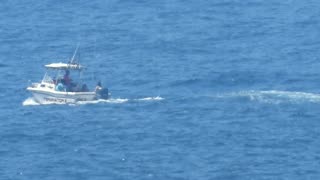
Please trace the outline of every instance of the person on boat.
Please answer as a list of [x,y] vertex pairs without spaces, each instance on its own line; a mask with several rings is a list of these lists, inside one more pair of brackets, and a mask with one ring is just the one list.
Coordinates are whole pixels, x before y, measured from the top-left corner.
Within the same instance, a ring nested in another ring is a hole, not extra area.
[[95,94],[96,92],[97,99],[108,99],[109,93],[108,94],[108,90],[107,88],[103,88],[100,81],[99,81],[95,89]]
[[71,78],[69,77],[70,73],[70,71],[68,70],[66,70],[63,80],[64,80],[66,85],[70,85],[71,83]]
[[89,90],[86,84],[83,84],[81,90],[83,92],[88,92]]
[[64,84],[69,92],[71,89],[71,81],[72,81],[70,77],[69,78],[70,73],[69,70],[66,70],[63,80],[64,80]]
[[103,88],[102,87],[100,80],[97,84],[97,85],[95,89],[95,91],[99,91]]
[[56,91],[66,91],[66,89],[63,82],[65,80],[58,80],[58,82],[55,88]]
[[81,88],[79,84],[71,83],[71,87],[70,91],[73,92],[81,92]]

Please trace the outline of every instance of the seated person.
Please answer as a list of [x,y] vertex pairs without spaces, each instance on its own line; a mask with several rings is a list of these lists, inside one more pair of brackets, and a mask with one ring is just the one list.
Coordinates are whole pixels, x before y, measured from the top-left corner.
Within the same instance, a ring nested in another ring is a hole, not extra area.
[[58,82],[55,88],[56,91],[61,91],[65,92],[66,90],[65,86],[64,85],[63,80],[58,80]]
[[72,83],[71,83],[70,87],[70,91],[73,92],[79,92],[80,87],[79,86],[78,84]]
[[86,84],[83,84],[81,90],[83,92],[88,92],[89,90]]

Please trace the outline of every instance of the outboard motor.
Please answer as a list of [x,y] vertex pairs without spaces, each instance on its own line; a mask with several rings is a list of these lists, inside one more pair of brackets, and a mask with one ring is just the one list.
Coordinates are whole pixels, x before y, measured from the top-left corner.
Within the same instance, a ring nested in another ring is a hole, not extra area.
[[109,95],[108,89],[107,88],[104,88],[100,89],[96,91],[97,99],[108,99]]

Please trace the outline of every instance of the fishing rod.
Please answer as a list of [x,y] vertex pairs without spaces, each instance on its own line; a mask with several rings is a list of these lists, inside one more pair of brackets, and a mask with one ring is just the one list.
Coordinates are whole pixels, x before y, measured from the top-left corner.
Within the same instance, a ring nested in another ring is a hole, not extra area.
[[79,47],[79,43],[78,43],[74,53],[70,62],[70,64],[73,64],[75,56],[77,53]]

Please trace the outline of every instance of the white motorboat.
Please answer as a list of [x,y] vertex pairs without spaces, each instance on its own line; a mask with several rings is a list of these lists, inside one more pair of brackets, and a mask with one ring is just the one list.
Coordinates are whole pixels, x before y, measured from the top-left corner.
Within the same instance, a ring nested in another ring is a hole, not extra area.
[[[33,94],[34,100],[39,103],[75,103],[79,101],[90,101],[100,99],[108,99],[109,95],[107,88],[102,88],[100,82],[94,90],[89,91],[86,84],[82,80],[82,74],[85,67],[77,63],[72,63],[73,61],[72,59],[70,63],[54,63],[46,65],[47,71],[44,76],[41,82],[37,83],[33,83],[26,89]],[[72,79],[68,77],[70,73],[72,75]],[[78,73],[78,77],[74,76]]]

